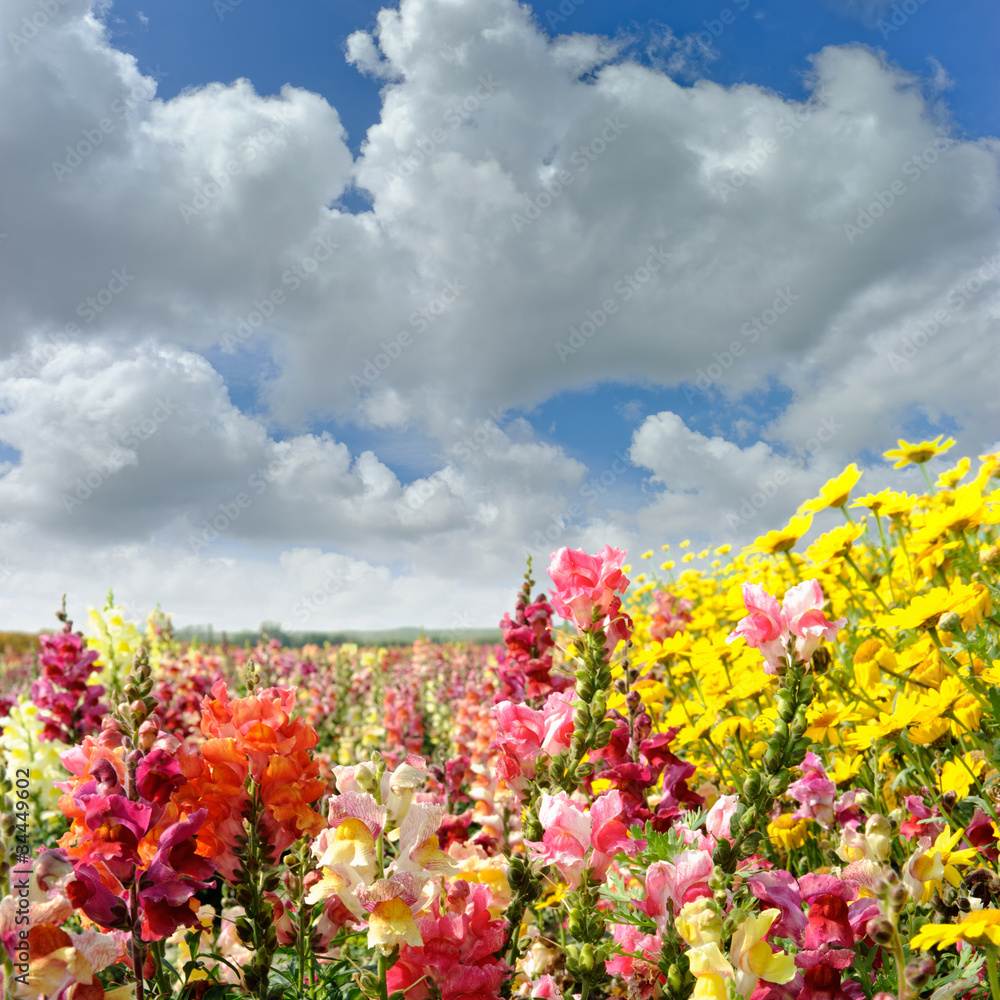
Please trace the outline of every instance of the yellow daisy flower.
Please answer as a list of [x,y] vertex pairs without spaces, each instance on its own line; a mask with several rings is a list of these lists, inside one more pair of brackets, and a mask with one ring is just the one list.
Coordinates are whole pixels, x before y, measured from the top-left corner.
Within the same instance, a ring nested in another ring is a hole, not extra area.
[[840,474],[822,486],[818,496],[803,503],[798,509],[798,513],[816,513],[827,508],[841,508],[846,504],[851,490],[861,477],[863,473],[859,471],[856,464],[852,463]]
[[908,443],[903,439],[898,439],[898,448],[882,453],[886,459],[897,459],[894,468],[902,468],[909,464],[923,464],[948,450],[955,444],[955,440],[950,438],[942,444],[943,435],[939,435],[936,439],[915,444]]
[[911,949],[926,950],[933,947],[939,949],[955,945],[960,941],[976,946],[992,945],[1000,947],[1000,911],[993,908],[969,912],[959,923],[928,923],[919,929],[910,942]]
[[806,516],[793,516],[784,528],[771,531],[762,536],[758,537],[750,547],[749,552],[757,551],[772,555],[789,551],[793,548],[800,538],[808,532],[811,526],[812,518],[810,514]]
[[953,489],[960,480],[968,473],[970,466],[970,461],[968,457],[963,457],[958,464],[951,469],[940,474],[935,484],[938,488],[945,489]]

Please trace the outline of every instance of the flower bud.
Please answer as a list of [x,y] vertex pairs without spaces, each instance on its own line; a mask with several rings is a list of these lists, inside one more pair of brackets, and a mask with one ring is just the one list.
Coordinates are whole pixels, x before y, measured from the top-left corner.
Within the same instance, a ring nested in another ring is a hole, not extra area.
[[1000,895],[1000,878],[994,873],[988,869],[984,868],[978,868],[965,875],[964,881],[971,886],[982,886],[987,894],[994,895]]
[[956,633],[961,631],[961,620],[958,614],[952,611],[944,614],[940,617],[937,627],[939,631],[949,633]]
[[744,779],[743,792],[747,799],[754,801],[758,796],[761,789],[761,775],[755,770],[750,770]]
[[887,897],[890,906],[897,911],[902,909],[906,904],[908,896],[906,888],[901,884],[898,883],[890,887]]
[[0,815],[0,833],[6,838],[10,838],[14,834],[16,827],[16,821],[14,813],[6,812]]
[[832,658],[829,650],[823,646],[815,650],[811,660],[812,670],[817,674],[826,672],[832,662]]
[[925,955],[911,962],[905,968],[905,978],[911,986],[918,989],[924,986],[936,972],[936,963],[930,955]]
[[672,994],[676,995],[680,993],[684,982],[684,977],[679,967],[676,963],[672,963],[667,972],[667,984]]
[[138,745],[142,751],[147,752],[151,749],[157,738],[159,733],[159,726],[152,719],[148,719],[139,727],[138,734]]
[[893,939],[895,932],[894,926],[890,920],[883,916],[879,916],[868,921],[864,929],[870,938],[878,944],[885,945],[889,944]]
[[854,803],[860,809],[866,811],[871,808],[875,801],[874,797],[868,790],[862,789],[856,793]]

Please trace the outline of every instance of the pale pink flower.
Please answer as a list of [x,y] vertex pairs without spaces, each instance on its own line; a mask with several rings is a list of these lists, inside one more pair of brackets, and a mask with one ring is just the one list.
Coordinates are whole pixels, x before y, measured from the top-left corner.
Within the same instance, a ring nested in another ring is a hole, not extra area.
[[553,977],[549,974],[545,974],[532,984],[530,995],[531,998],[542,998],[542,1000],[563,1000],[563,994]]
[[655,920],[661,934],[666,934],[671,918],[667,903],[672,903],[674,914],[678,913],[684,904],[700,897],[713,895],[708,881],[714,870],[712,855],[706,851],[686,850],[676,855],[674,863],[658,861],[653,863],[648,870],[645,884],[647,899],[641,906],[649,916]]
[[836,638],[837,631],[846,625],[847,619],[843,617],[834,622],[829,621],[821,611],[824,601],[824,596],[817,580],[810,579],[788,590],[785,596],[782,607],[789,632],[797,638],[795,645],[795,654],[797,659],[804,662],[808,660],[817,647],[821,638],[832,641]]
[[[742,636],[749,646],[759,649],[765,656],[765,673],[776,674],[787,665],[789,655],[802,662],[808,661],[822,637],[831,642],[848,620],[842,617],[835,622],[828,621],[820,610],[825,599],[817,580],[809,580],[787,591],[782,605],[759,585],[744,582],[742,589],[744,604],[749,613],[726,638],[727,644]],[[794,645],[790,645],[793,635],[795,639]]]
[[570,886],[576,888],[580,883],[586,852],[590,845],[591,821],[583,806],[569,798],[564,790],[553,796],[547,793],[543,794],[538,815],[544,834],[541,842],[526,842],[534,855],[545,863],[554,865]]
[[743,583],[742,588],[743,600],[749,614],[738,622],[737,628],[725,639],[728,643],[742,636],[749,646],[759,649],[767,660],[766,672],[773,674],[786,664],[785,640],[788,634],[787,623],[777,599],[766,592],[761,585]]
[[710,809],[706,817],[706,832],[717,841],[721,839],[731,840],[730,825],[739,801],[739,795],[721,795]]
[[694,603],[688,599],[679,599],[668,591],[657,591],[650,609],[652,620],[649,626],[649,631],[652,638],[661,642],[683,631],[692,620],[691,612]]
[[625,807],[617,789],[601,794],[588,813],[562,790],[555,795],[543,794],[538,817],[544,831],[541,842],[527,842],[533,856],[557,867],[565,880],[574,888],[578,886],[584,869],[588,867],[596,878],[603,880],[615,855],[619,853],[633,854],[638,846],[630,839],[621,817]]
[[[663,950],[663,943],[659,934],[643,934],[640,928],[634,925],[615,924],[612,928],[614,942],[630,954],[614,954],[607,959],[607,971],[609,975],[621,975],[629,988],[629,994],[647,998],[653,996],[657,982],[662,982],[664,977],[656,964]],[[633,957],[637,953],[644,957]]]
[[590,865],[596,878],[603,880],[610,864],[615,855],[623,852],[631,855],[635,853],[638,847],[635,841],[630,839],[626,827],[620,818],[624,810],[624,805],[619,791],[615,789],[602,794],[593,804],[590,811],[591,829],[591,843],[594,852],[592,856]]
[[608,616],[616,595],[624,593],[630,583],[620,569],[627,553],[606,545],[600,553],[592,556],[582,551],[563,547],[552,555],[549,572],[555,586],[552,596],[552,604],[561,616],[571,621],[582,631],[590,631],[594,626],[594,619]]
[[543,730],[541,748],[546,754],[553,755],[570,747],[574,728],[573,716],[574,712],[573,704],[574,696],[571,692],[554,692],[548,696],[543,707]]
[[554,732],[548,733],[546,717],[544,713],[510,701],[503,701],[494,707],[498,731],[496,743],[500,753],[497,763],[497,775],[519,796],[523,794],[527,781],[534,777],[536,769],[535,761],[542,749],[544,740],[548,739],[551,745],[557,738],[556,733],[560,728],[563,709],[553,704],[550,718]]

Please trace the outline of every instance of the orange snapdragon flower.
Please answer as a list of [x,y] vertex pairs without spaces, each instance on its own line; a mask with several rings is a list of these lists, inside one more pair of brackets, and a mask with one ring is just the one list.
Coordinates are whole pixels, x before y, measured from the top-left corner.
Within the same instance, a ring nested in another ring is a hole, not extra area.
[[207,739],[200,749],[206,768],[185,789],[209,814],[198,836],[198,853],[213,860],[225,877],[232,879],[237,861],[234,851],[237,837],[243,834],[243,819],[249,800],[246,785],[248,776],[260,789],[266,836],[277,858],[301,836],[315,836],[325,825],[323,818],[310,807],[326,791],[326,783],[318,776],[320,765],[309,753],[319,741],[316,731],[301,717],[292,718],[296,693],[288,688],[271,688],[245,698],[231,700],[225,682],[217,682],[203,702],[201,728]]

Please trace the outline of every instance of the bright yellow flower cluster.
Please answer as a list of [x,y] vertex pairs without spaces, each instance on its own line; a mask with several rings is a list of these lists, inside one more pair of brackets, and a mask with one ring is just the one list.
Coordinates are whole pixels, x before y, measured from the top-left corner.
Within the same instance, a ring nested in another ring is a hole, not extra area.
[[[831,620],[845,615],[849,624],[814,658],[815,696],[807,711],[808,736],[838,792],[868,787],[882,816],[903,808],[906,795],[923,795],[945,824],[944,836],[953,836],[962,824],[948,822],[954,802],[973,795],[988,808],[1000,798],[1000,775],[993,757],[1000,671],[995,639],[1000,578],[998,455],[986,455],[970,481],[971,462],[962,459],[921,496],[886,490],[851,500],[862,473],[853,465],[823,487],[785,527],[765,533],[724,565],[651,576],[633,593],[628,610],[637,625],[630,665],[639,669],[638,689],[657,733],[676,727],[672,748],[699,769],[688,784],[710,796],[740,790],[745,773],[761,756],[778,720],[773,696],[779,679],[762,671],[762,653],[742,642],[726,645],[726,637],[746,614],[740,585],[751,581],[778,598],[801,581],[817,579],[827,600],[822,612]],[[814,818],[793,816],[797,803],[782,797],[782,814],[771,818],[766,835],[779,858],[815,846],[824,831]],[[692,605],[687,626],[660,641],[652,594],[666,590]],[[904,442],[886,456],[898,465],[925,463],[952,446],[940,439],[915,445]],[[918,875],[927,869],[927,893],[949,882],[936,868],[933,851],[911,869]],[[819,516],[829,519],[829,529],[806,546],[802,540]],[[608,706],[626,712],[624,696],[614,696]]]

